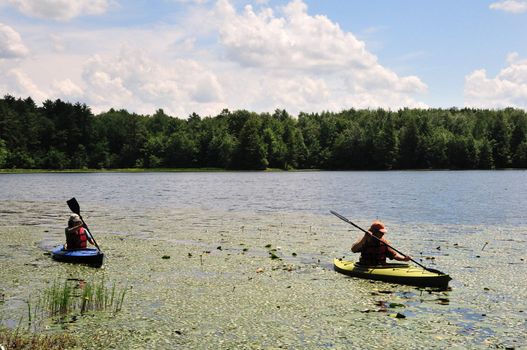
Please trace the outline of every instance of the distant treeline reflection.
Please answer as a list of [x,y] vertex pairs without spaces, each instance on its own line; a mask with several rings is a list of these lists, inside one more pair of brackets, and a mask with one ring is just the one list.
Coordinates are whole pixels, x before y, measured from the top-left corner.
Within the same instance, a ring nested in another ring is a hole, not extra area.
[[352,109],[339,112],[302,113],[295,119],[284,110],[260,114],[244,110],[233,111],[223,110],[218,116],[204,117],[192,113],[186,120],[167,116],[161,108],[153,115],[140,115],[123,110],[111,110],[95,116],[87,105],[48,100],[38,107],[31,98],[21,99],[7,95],[0,99],[0,168],[44,169],[119,168],[196,168],[211,167],[229,169],[380,169],[464,169],[527,168],[527,115],[524,110],[509,108],[501,110],[469,109],[402,109],[397,111]]

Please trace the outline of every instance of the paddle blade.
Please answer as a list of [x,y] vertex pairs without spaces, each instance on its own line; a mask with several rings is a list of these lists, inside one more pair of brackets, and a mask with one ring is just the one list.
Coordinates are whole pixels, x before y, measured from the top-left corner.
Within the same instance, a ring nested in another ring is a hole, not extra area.
[[80,215],[80,206],[77,201],[75,197],[74,197],[67,201],[68,207],[69,205],[70,210],[78,215]]

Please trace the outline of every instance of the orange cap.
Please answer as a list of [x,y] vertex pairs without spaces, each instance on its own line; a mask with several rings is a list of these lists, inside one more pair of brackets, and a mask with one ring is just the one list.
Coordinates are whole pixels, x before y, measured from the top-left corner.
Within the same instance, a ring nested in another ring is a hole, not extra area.
[[383,234],[387,232],[387,231],[384,225],[381,221],[377,220],[375,220],[371,225],[369,231],[373,233],[378,231],[379,232],[383,233]]

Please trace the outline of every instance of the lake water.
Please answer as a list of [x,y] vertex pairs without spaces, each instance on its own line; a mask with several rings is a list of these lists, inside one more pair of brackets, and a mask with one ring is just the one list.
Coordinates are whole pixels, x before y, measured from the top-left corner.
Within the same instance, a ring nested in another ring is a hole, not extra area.
[[[37,174],[0,174],[0,324],[26,327],[27,309],[53,281],[104,280],[130,290],[120,314],[77,317],[74,322],[59,326],[43,321],[42,328],[54,333],[66,330],[84,340],[83,349],[117,348],[282,349],[443,349],[504,348],[527,349],[527,268],[524,255],[527,250],[527,171],[403,171],[399,172],[276,172]],[[375,217],[386,222],[392,244],[424,264],[448,273],[452,278],[449,291],[435,291],[347,277],[332,271],[333,257],[358,258],[348,250],[360,232],[330,214],[329,210],[340,212],[365,229]],[[70,213],[65,201],[76,196],[83,215],[106,255],[103,269],[56,263],[44,252],[64,241],[63,229]],[[269,259],[270,246],[281,259]],[[399,312],[406,318],[392,318]]]
[[76,197],[83,204],[138,210],[145,208],[196,208],[207,210],[270,212],[305,212],[328,215],[329,210],[339,211],[353,218],[380,218],[388,222],[411,223],[512,225],[525,224],[527,201],[527,171],[402,171],[398,172],[282,172],[272,173],[250,172],[200,173],[112,173],[78,174],[0,174],[0,201],[63,202],[71,197]]

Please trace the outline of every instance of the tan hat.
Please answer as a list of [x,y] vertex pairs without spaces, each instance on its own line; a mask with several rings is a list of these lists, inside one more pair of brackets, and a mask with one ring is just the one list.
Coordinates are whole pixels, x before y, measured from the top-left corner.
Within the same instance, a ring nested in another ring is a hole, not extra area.
[[68,222],[68,224],[82,223],[82,221],[79,216],[80,215],[74,214],[72,214],[69,219]]

